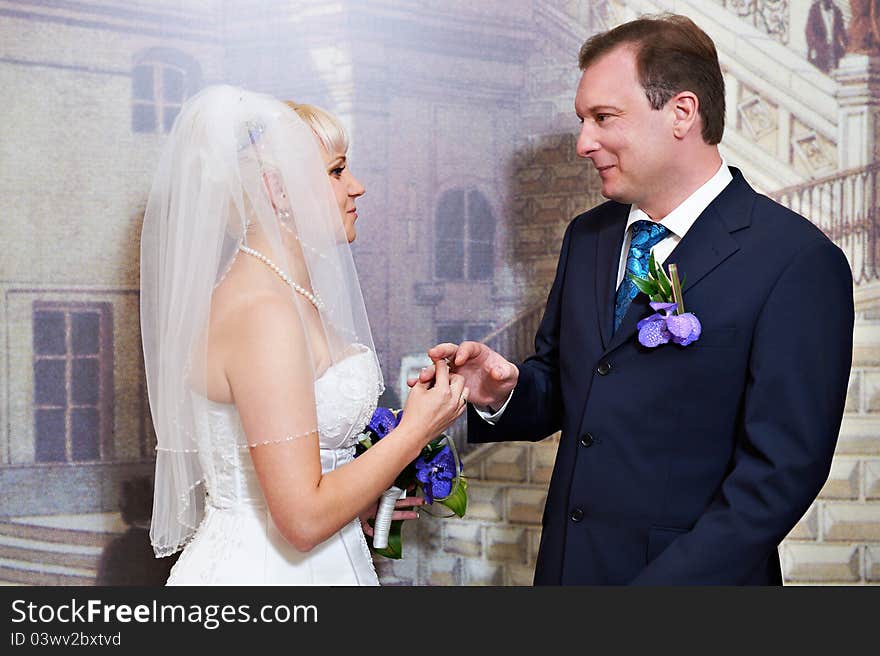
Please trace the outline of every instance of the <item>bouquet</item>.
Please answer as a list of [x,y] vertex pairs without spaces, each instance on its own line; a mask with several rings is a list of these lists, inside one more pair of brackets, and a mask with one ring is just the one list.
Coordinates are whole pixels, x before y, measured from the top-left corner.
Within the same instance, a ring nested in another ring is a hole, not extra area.
[[[372,545],[373,551],[389,558],[398,559],[402,557],[402,520],[391,520],[396,501],[412,489],[424,497],[426,504],[432,505],[436,502],[451,511],[449,515],[464,516],[467,506],[467,480],[462,474],[462,467],[453,440],[442,433],[426,445],[417,458],[400,473],[394,483],[383,495],[379,502],[375,521]],[[355,456],[360,455],[393,430],[400,422],[402,411],[378,407],[363,432],[359,437]]]

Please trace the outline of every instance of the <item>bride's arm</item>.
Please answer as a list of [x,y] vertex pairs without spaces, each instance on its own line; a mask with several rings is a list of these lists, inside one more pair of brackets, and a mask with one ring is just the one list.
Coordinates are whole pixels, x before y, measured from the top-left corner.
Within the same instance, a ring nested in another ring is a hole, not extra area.
[[458,417],[465,406],[458,401],[463,384],[462,380],[438,376],[438,382],[431,390],[424,385],[410,393],[402,422],[396,429],[352,462],[324,475],[321,470],[314,391],[314,376],[308,344],[297,310],[288,299],[263,299],[240,312],[223,333],[225,373],[249,443],[252,460],[272,517],[283,536],[298,550],[307,551],[325,540],[369,506],[391,485],[399,472],[420,453],[422,447]]

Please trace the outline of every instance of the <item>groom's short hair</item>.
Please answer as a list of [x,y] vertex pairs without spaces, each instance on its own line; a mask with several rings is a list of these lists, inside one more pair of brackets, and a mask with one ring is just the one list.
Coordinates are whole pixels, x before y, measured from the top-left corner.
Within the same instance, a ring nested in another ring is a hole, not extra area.
[[653,109],[659,110],[675,95],[683,91],[692,91],[699,98],[699,111],[702,121],[702,136],[707,145],[720,143],[724,129],[725,100],[723,79],[715,46],[711,38],[687,17],[674,14],[664,14],[657,16],[646,16],[620,25],[610,30],[594,35],[582,45],[579,56],[579,69],[584,70],[597,59],[620,46],[632,46],[636,53],[636,64],[640,82]]

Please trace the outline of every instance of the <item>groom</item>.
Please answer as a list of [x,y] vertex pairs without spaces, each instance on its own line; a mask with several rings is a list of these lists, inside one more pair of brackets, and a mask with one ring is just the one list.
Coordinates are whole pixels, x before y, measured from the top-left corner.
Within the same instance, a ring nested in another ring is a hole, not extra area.
[[[850,369],[854,315],[851,272],[843,253],[809,221],[755,192],[737,169],[724,164],[717,149],[724,123],[724,87],[714,43],[685,16],[639,19],[590,38],[582,47],[575,110],[582,123],[576,151],[596,168],[609,201],[573,219],[565,233],[555,279],[535,341],[536,353],[517,367],[481,343],[440,344],[428,352],[432,359],[448,358],[470,389],[469,441],[539,440],[561,429],[562,435],[547,497],[535,584],[782,584],[777,546],[808,508],[827,478],[841,421]],[[637,341],[637,323],[653,311],[626,274],[643,272],[651,249],[658,262],[675,263],[684,280],[683,302],[702,324],[701,337],[685,347],[672,342],[648,349]],[[421,373],[423,381],[433,377],[432,366]]]

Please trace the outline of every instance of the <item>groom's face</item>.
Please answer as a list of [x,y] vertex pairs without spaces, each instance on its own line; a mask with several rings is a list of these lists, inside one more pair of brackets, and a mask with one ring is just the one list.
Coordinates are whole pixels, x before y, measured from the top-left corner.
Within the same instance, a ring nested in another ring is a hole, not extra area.
[[638,78],[635,51],[628,46],[620,46],[595,60],[584,70],[575,99],[575,111],[583,123],[577,143],[577,155],[591,160],[601,178],[603,195],[618,202],[642,205],[653,194],[662,193],[668,182],[664,177],[669,175],[669,158],[674,156],[670,117],[668,109],[653,110]]

